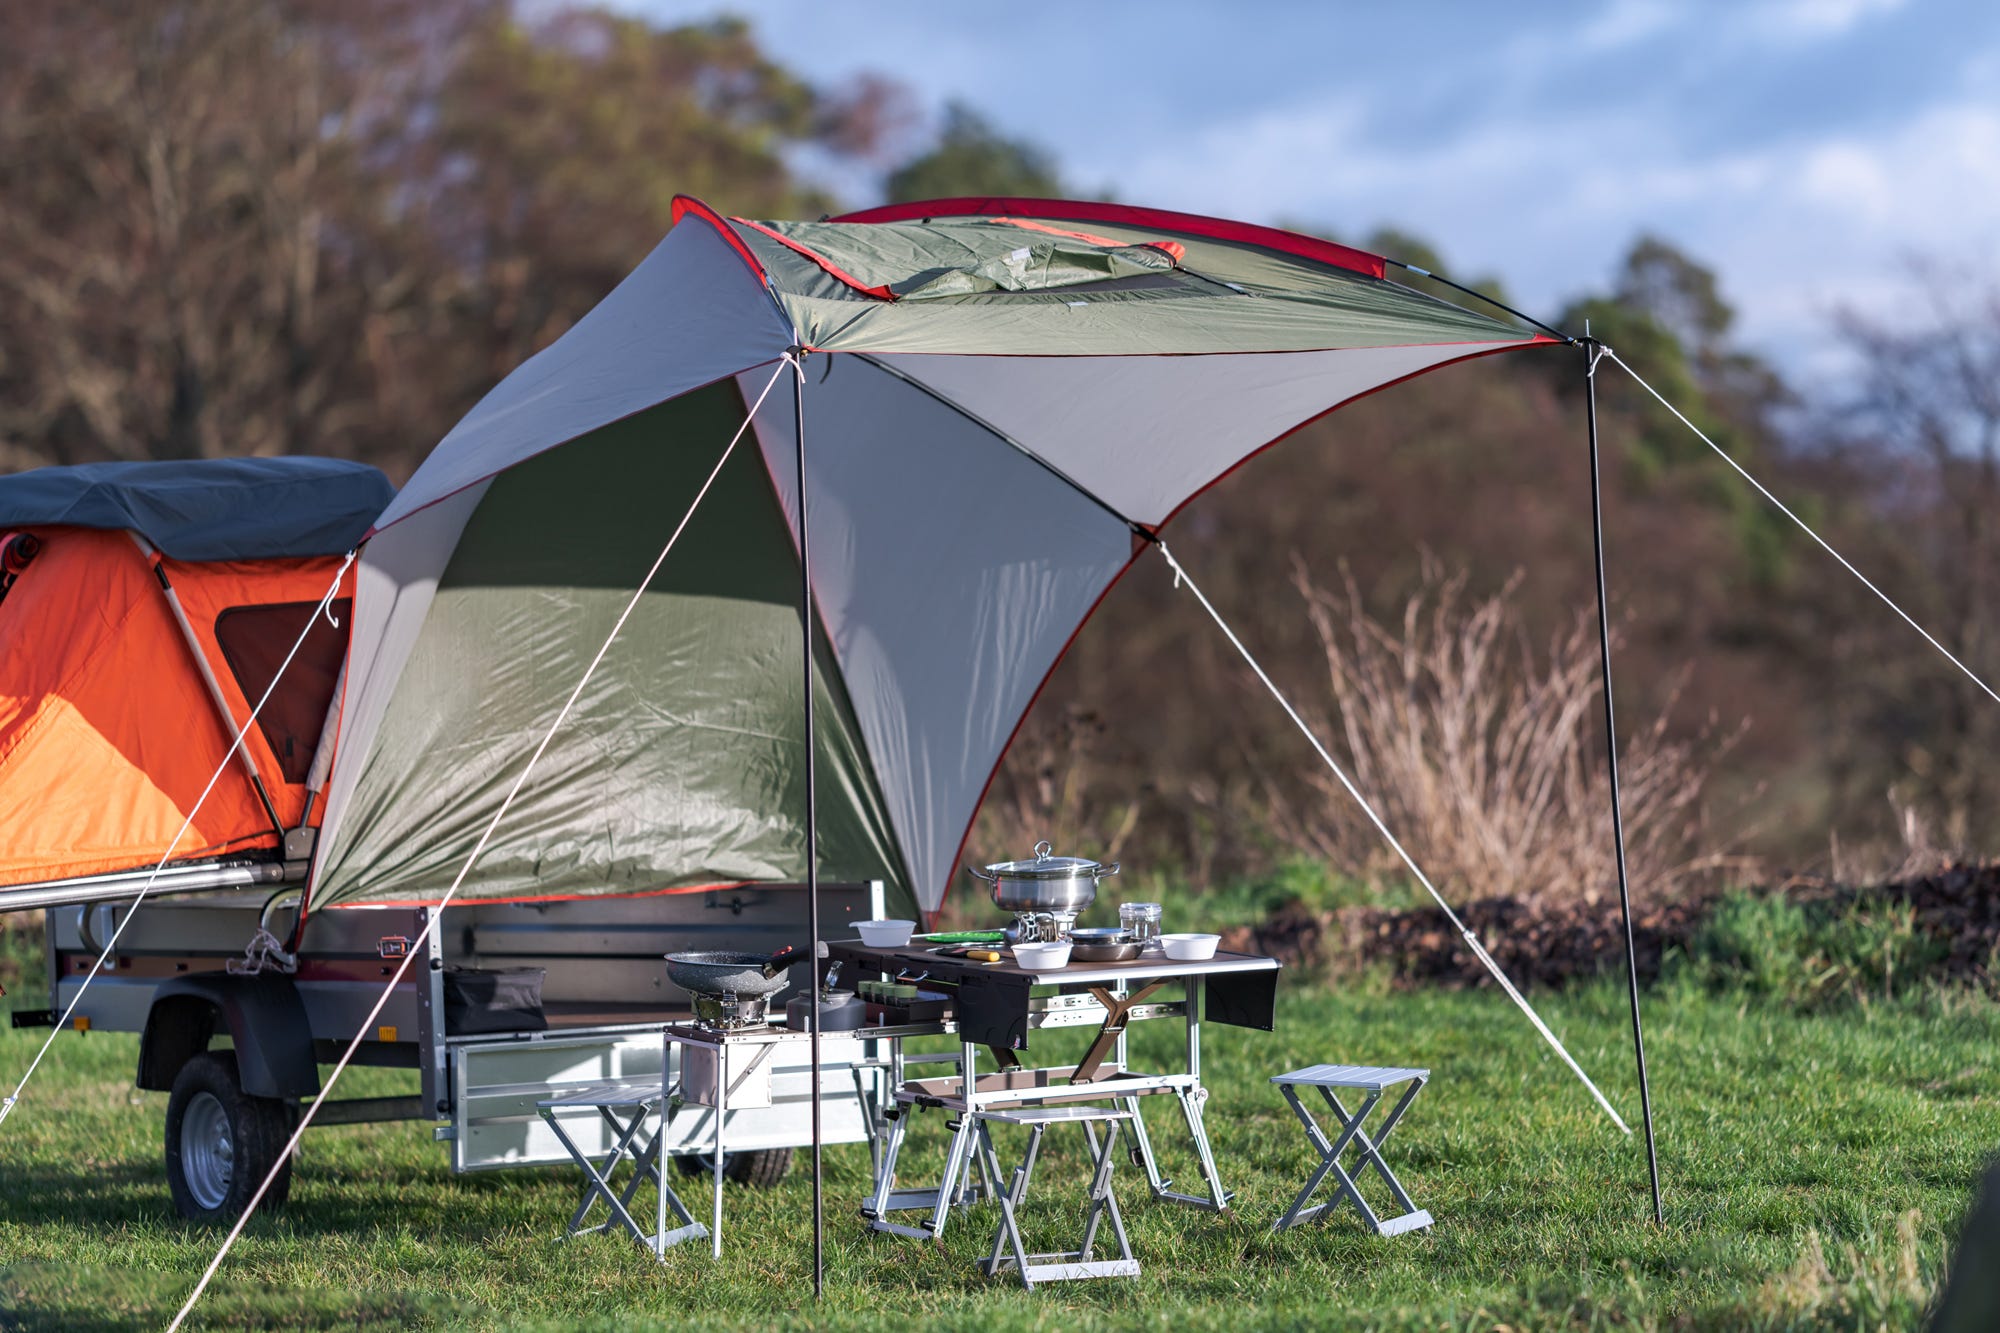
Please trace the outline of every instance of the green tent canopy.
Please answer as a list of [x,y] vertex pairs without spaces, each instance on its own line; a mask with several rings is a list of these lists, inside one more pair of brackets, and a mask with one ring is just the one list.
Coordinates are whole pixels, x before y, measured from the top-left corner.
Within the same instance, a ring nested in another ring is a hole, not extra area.
[[[438,900],[648,567],[789,351],[800,350],[814,603],[820,875],[887,881],[906,907],[939,907],[986,785],[1037,691],[1095,604],[1179,508],[1249,456],[1341,403],[1443,364],[1550,341],[1389,282],[1376,256],[1271,228],[1122,206],[1025,199],[962,199],[898,206],[816,223],[728,219],[689,199],[654,253],[575,327],[504,380],[443,440],[379,519],[361,557],[347,692],[311,904]],[[460,892],[460,897],[538,899],[805,878],[805,744],[793,386],[777,385],[729,462]]]

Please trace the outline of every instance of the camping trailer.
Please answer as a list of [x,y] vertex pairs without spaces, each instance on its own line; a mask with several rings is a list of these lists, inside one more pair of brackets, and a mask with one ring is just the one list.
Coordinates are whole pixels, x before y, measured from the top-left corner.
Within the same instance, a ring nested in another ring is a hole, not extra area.
[[[50,1007],[13,1011],[15,1027],[53,1024],[75,1001],[74,1028],[142,1033],[136,1085],[169,1094],[165,1155],[175,1205],[194,1220],[232,1221],[287,1133],[300,1101],[320,1091],[320,1069],[356,1036],[387,973],[423,932],[427,906],[395,903],[299,912],[328,777],[354,587],[351,568],[319,608],[343,560],[393,493],[377,470],[318,458],[44,468],[0,480],[0,826],[0,909],[45,911]],[[533,1103],[570,1084],[660,1073],[659,1023],[689,1015],[688,998],[665,979],[662,953],[704,947],[776,949],[795,940],[798,892],[780,885],[743,883],[590,900],[490,902],[453,914],[450,932],[428,936],[426,964],[389,1000],[358,1056],[359,1063],[421,1070],[421,1095],[329,1102],[317,1123],[430,1120],[459,1172],[567,1160]],[[732,1169],[741,1179],[774,1180],[808,1132],[802,1073],[778,1068],[770,1108],[731,1117]],[[542,970],[541,1022],[453,1005],[449,985],[463,975]],[[824,1127],[835,1142],[868,1133],[849,1068],[868,1068],[859,1042],[827,1042],[842,1081]],[[884,913],[880,882],[826,888],[829,928]],[[701,1113],[676,1117],[672,1149],[694,1153],[713,1132]],[[85,994],[83,982],[114,935],[118,944]],[[198,811],[165,865],[158,864],[189,810]],[[598,1127],[564,1122],[586,1146]]]

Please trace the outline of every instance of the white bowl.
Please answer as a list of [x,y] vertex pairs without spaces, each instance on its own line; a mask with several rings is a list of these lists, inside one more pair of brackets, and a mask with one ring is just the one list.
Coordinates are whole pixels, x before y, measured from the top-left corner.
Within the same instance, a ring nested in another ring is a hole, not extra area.
[[864,944],[878,948],[896,948],[908,944],[916,924],[913,920],[891,919],[857,921],[856,928]]
[[1215,934],[1163,934],[1158,939],[1166,958],[1177,961],[1201,961],[1213,958],[1219,944],[1220,936]]
[[1072,943],[1068,941],[1055,942],[1019,943],[1013,946],[1014,959],[1017,965],[1027,970],[1052,970],[1065,967],[1070,959]]

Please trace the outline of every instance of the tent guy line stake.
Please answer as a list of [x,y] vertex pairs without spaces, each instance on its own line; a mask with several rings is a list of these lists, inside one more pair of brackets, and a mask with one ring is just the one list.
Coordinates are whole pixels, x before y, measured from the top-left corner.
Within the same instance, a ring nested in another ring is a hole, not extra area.
[[1708,446],[1766,499],[1805,533],[1988,696],[2000,703],[2000,694],[1934,637],[1758,480],[1608,347],[1603,354],[1617,364],[1640,386]]
[[[237,729],[229,747],[155,867],[144,882],[69,1003],[20,1080],[13,1094],[0,1101],[0,1123],[4,1123],[58,1036],[66,1028],[86,992],[113,953],[120,939],[190,828],[217,783],[243,749],[243,741],[322,614],[332,618],[328,608],[357,552],[350,550],[325,593],[243,725]],[[59,985],[61,978],[51,977],[51,985]]]
[[786,352],[777,368],[628,602],[439,902],[430,910],[422,928],[309,1107],[178,1313],[168,1326],[167,1333],[176,1333],[196,1304],[287,1161],[294,1155],[303,1135],[382,1012],[397,986],[403,983],[413,961],[424,953],[426,944],[441,917],[564,722],[744,435],[786,366],[797,366],[792,353]]
[[1600,632],[1599,637],[1608,779],[1617,882],[1621,906],[1628,977],[1628,997],[1654,1219],[1657,1226],[1664,1226],[1657,1148],[1644,1043],[1619,770],[1612,673],[1612,649],[1609,624],[1605,529],[1603,514],[1599,434],[1595,378],[1599,362],[1609,349],[1589,336],[1588,321],[1582,347],[1585,353],[1587,425],[1593,525],[1596,600]]
[[1475,956],[1581,1082],[1618,1128],[1629,1136],[1630,1127],[1506,975],[1393,834],[1310,727],[1305,722],[1163,542],[1156,545],[1174,573],[1176,587],[1184,583],[1233,646],[1394,851],[1446,915]]

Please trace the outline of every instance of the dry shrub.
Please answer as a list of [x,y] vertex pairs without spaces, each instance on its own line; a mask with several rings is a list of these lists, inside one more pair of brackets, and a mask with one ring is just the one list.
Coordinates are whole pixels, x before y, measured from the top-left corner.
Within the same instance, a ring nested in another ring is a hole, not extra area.
[[[1468,596],[1466,575],[1445,575],[1430,565],[1397,626],[1371,619],[1351,575],[1336,590],[1322,587],[1298,564],[1293,575],[1322,652],[1334,721],[1316,725],[1383,819],[1441,889],[1449,884],[1459,897],[1595,903],[1615,892],[1615,861],[1608,825],[1608,770],[1602,745],[1598,650],[1594,614],[1582,611],[1537,654],[1522,631],[1512,604],[1520,576],[1483,600]],[[1621,739],[1620,767],[1631,874],[1653,901],[1684,890],[1722,867],[1726,858],[1704,851],[1703,763],[1736,739],[1716,736],[1713,721],[1691,739],[1669,730],[1670,702],[1657,718]],[[1379,879],[1407,873],[1332,774],[1320,770],[1313,777],[1309,799],[1289,798],[1277,782],[1265,782],[1273,829],[1295,848],[1341,869]]]
[[984,859],[1013,859],[1029,855],[1037,841],[1050,840],[1059,855],[1083,855],[1107,861],[1118,859],[1139,823],[1143,806],[1152,794],[1151,784],[1128,782],[1130,765],[1119,763],[1106,720],[1093,709],[1072,705],[1057,712],[1045,709],[1031,711],[1008,750],[1006,762],[978,814],[967,850]]

